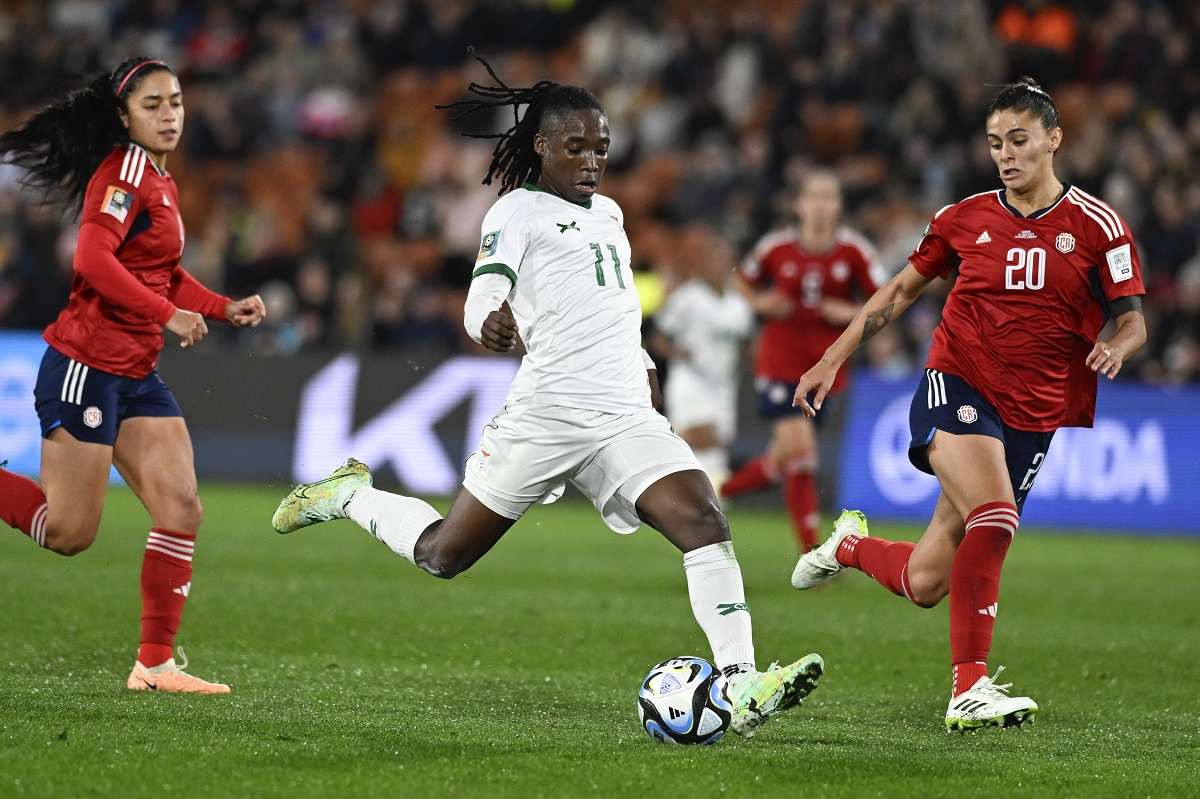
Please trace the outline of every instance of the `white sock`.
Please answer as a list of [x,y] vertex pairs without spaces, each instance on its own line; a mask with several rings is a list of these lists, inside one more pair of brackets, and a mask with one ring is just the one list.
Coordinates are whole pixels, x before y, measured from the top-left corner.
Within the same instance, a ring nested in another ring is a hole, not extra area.
[[414,551],[417,540],[429,525],[444,518],[434,508],[420,499],[394,494],[369,487],[364,487],[356,490],[352,498],[345,508],[346,515],[371,535],[384,543],[394,552],[411,562],[415,562]]
[[683,560],[693,614],[709,641],[716,667],[722,671],[730,666],[753,666],[755,661],[750,610],[745,600],[742,576],[731,542],[720,542],[685,553]]

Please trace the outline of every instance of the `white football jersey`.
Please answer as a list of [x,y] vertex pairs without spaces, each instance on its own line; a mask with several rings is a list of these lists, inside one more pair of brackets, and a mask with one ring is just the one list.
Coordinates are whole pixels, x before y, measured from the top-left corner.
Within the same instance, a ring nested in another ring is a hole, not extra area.
[[687,372],[698,382],[710,384],[717,388],[736,384],[739,365],[743,355],[745,339],[751,334],[754,322],[753,312],[745,298],[731,288],[719,294],[704,280],[690,279],[673,291],[655,317],[656,326],[672,339],[676,345],[688,351],[690,357],[673,359],[671,369]]
[[523,402],[620,413],[643,410],[649,406],[650,396],[641,346],[641,308],[630,270],[631,247],[623,229],[623,214],[613,199],[595,194],[585,208],[528,184],[499,198],[484,217],[480,250],[472,277],[495,272],[506,276],[513,282],[507,299],[527,351],[509,392],[508,403]]

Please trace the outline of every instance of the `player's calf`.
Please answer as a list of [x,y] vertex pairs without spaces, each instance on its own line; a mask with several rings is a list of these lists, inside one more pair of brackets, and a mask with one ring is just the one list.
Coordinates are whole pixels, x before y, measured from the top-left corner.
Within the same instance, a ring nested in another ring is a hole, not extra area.
[[479,559],[479,554],[454,548],[445,544],[444,539],[438,534],[445,524],[445,520],[431,524],[418,538],[414,551],[414,563],[433,576],[443,579],[451,579],[469,569]]

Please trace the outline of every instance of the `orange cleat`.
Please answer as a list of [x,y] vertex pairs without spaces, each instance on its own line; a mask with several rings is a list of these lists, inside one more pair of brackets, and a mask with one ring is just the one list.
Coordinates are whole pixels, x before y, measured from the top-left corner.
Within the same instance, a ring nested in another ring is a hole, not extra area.
[[136,691],[153,691],[173,693],[214,694],[227,694],[231,692],[229,685],[208,682],[183,671],[172,658],[160,665],[152,668],[147,668],[140,662],[136,662],[127,680],[127,688]]

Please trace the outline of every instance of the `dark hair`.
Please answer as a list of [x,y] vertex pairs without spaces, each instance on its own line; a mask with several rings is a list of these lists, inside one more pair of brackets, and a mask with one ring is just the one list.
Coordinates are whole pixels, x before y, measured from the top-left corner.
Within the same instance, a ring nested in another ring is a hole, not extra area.
[[84,87],[71,92],[65,98],[42,109],[19,128],[0,135],[0,158],[25,170],[24,185],[44,192],[47,196],[58,193],[77,213],[92,174],[113,148],[128,142],[128,132],[119,115],[128,97],[146,76],[157,71],[172,71],[166,64],[156,59],[137,57],[124,62],[111,72],[100,75]]
[[987,118],[998,111],[1011,109],[1017,111],[1033,111],[1040,120],[1044,128],[1049,131],[1060,125],[1059,113],[1051,97],[1032,77],[1023,76],[1017,82],[1004,85],[996,94],[988,105],[986,113]]
[[[475,98],[434,106],[439,109],[462,109],[451,117],[452,122],[480,111],[512,106],[514,124],[502,133],[482,134],[462,133],[471,138],[498,139],[489,168],[482,183],[490,186],[494,175],[500,179],[501,185],[498,193],[502,194],[528,182],[536,181],[541,173],[541,161],[534,149],[534,135],[539,132],[544,119],[564,110],[591,109],[603,112],[602,104],[592,93],[580,87],[541,80],[528,88],[512,88],[500,80],[488,62],[476,54],[473,48],[468,48],[468,53],[482,64],[498,86],[486,86],[471,81],[467,89]],[[518,114],[521,105],[528,105],[523,115]]]

